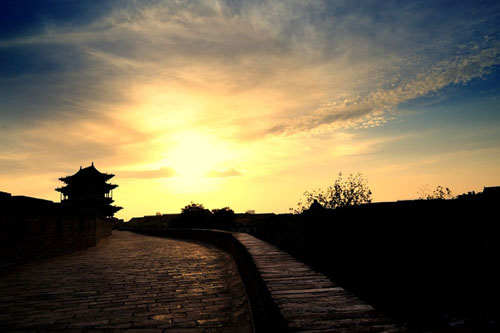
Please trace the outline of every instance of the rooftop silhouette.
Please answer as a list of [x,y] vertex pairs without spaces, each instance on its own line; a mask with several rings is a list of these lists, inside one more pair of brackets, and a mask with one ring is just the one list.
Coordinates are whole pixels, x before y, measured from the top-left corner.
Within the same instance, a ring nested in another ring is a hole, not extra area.
[[102,173],[96,169],[92,161],[91,167],[81,168],[74,175],[58,178],[67,185],[54,189],[61,193],[61,203],[65,203],[77,206],[91,208],[95,210],[104,217],[113,217],[114,213],[123,208],[111,205],[114,201],[112,197],[112,190],[118,187],[119,185],[107,183],[108,180],[115,176],[112,174]]

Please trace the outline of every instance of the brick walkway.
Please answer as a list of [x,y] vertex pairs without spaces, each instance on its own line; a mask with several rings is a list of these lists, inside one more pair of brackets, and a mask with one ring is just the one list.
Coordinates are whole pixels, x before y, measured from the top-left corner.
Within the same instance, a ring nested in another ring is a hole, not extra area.
[[127,232],[112,231],[114,235],[102,241],[97,247],[47,260],[22,265],[0,276],[0,330],[11,329],[101,329],[152,328],[160,331],[164,329],[176,331],[202,332],[227,331],[252,332],[250,314],[244,288],[232,257],[221,250],[205,244],[162,238],[151,237]]

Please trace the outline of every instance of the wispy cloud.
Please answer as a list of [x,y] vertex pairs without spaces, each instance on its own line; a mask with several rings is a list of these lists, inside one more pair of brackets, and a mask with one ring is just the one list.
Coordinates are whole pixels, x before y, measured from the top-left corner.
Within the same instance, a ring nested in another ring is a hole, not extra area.
[[213,170],[207,173],[207,176],[210,177],[217,178],[232,177],[237,176],[241,176],[241,173],[233,168],[229,168],[231,169],[219,170]]
[[275,125],[268,130],[266,134],[282,134],[289,135],[312,132],[317,133],[327,132],[340,127],[365,127],[378,126],[386,122],[388,113],[396,110],[397,106],[404,102],[436,92],[452,84],[465,84],[473,79],[480,78],[492,72],[495,66],[500,64],[500,41],[496,41],[490,46],[483,49],[477,49],[465,55],[460,55],[442,61],[428,68],[423,68],[423,72],[418,73],[411,77],[405,82],[401,82],[393,87],[378,89],[369,92],[365,95],[357,94],[342,97],[323,103],[316,109],[280,124]]
[[[56,99],[47,103],[67,106],[66,112],[93,112],[91,105],[96,101],[103,105],[124,104],[135,105],[145,103],[142,91],[151,86],[164,86],[166,91],[184,91],[189,87],[188,95],[212,94],[227,99],[225,118],[227,127],[235,129],[236,137],[249,137],[255,139],[263,135],[284,135],[307,134],[332,131],[340,127],[380,126],[401,103],[439,90],[451,84],[464,83],[487,74],[500,62],[498,36],[491,34],[478,41],[464,33],[462,37],[450,33],[450,29],[469,31],[485,25],[486,15],[481,20],[428,22],[437,33],[433,35],[418,26],[431,18],[422,8],[389,4],[377,9],[392,20],[378,20],[367,12],[356,11],[356,4],[317,2],[309,4],[298,1],[283,2],[271,0],[257,3],[214,1],[203,1],[196,3],[164,1],[143,3],[133,2],[85,25],[53,26],[39,34],[0,41],[0,49],[40,50],[43,59],[58,66],[61,83],[56,86],[51,80],[44,83],[49,96],[56,95]],[[215,105],[203,98],[204,105],[195,119],[213,119]],[[39,106],[30,105],[35,109],[46,114]],[[78,106],[66,104],[73,100]],[[164,113],[175,112],[167,108]]]

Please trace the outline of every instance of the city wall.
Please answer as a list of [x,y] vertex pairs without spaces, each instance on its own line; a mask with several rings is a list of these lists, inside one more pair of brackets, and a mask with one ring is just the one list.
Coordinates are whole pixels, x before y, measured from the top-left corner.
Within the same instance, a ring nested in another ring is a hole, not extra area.
[[[370,204],[332,210],[322,209],[312,210],[299,215],[289,214],[244,214],[236,217],[236,225],[232,231],[249,231],[255,236],[279,247],[328,277],[333,281],[366,301],[384,313],[422,331],[428,331],[449,325],[459,319],[475,327],[484,327],[486,332],[493,318],[499,318],[497,303],[500,296],[499,275],[496,263],[500,252],[499,196],[494,194],[465,195],[453,200],[418,200]],[[182,231],[168,230],[168,223],[148,223],[161,217],[138,218],[131,223],[124,223],[123,228],[131,230],[155,227],[159,230],[149,232],[171,236]],[[212,243],[208,236],[199,231],[185,230],[183,237],[200,235],[199,240]]]
[[72,252],[94,246],[103,238],[111,235],[112,227],[112,222],[98,215],[93,210],[80,209],[30,197],[10,196],[4,193],[0,198],[0,225],[1,229],[0,244],[0,269],[35,259]]

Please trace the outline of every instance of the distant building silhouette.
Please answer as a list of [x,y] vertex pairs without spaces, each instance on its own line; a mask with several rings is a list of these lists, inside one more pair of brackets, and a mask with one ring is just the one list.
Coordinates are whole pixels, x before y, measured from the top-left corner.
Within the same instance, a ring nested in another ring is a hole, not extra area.
[[497,186],[493,187],[484,187],[483,192],[483,196],[484,196],[488,199],[500,199],[500,186]]
[[457,196],[457,199],[462,200],[478,200],[495,201],[500,202],[500,186],[495,186],[493,187],[484,187],[483,192],[476,193],[474,191],[462,194]]
[[77,206],[92,208],[101,215],[107,217],[113,217],[114,213],[123,208],[111,205],[114,201],[112,198],[112,190],[119,185],[106,183],[115,175],[100,172],[95,168],[93,162],[91,166],[81,169],[74,175],[58,178],[67,185],[54,189],[61,193],[61,203],[65,203]]

